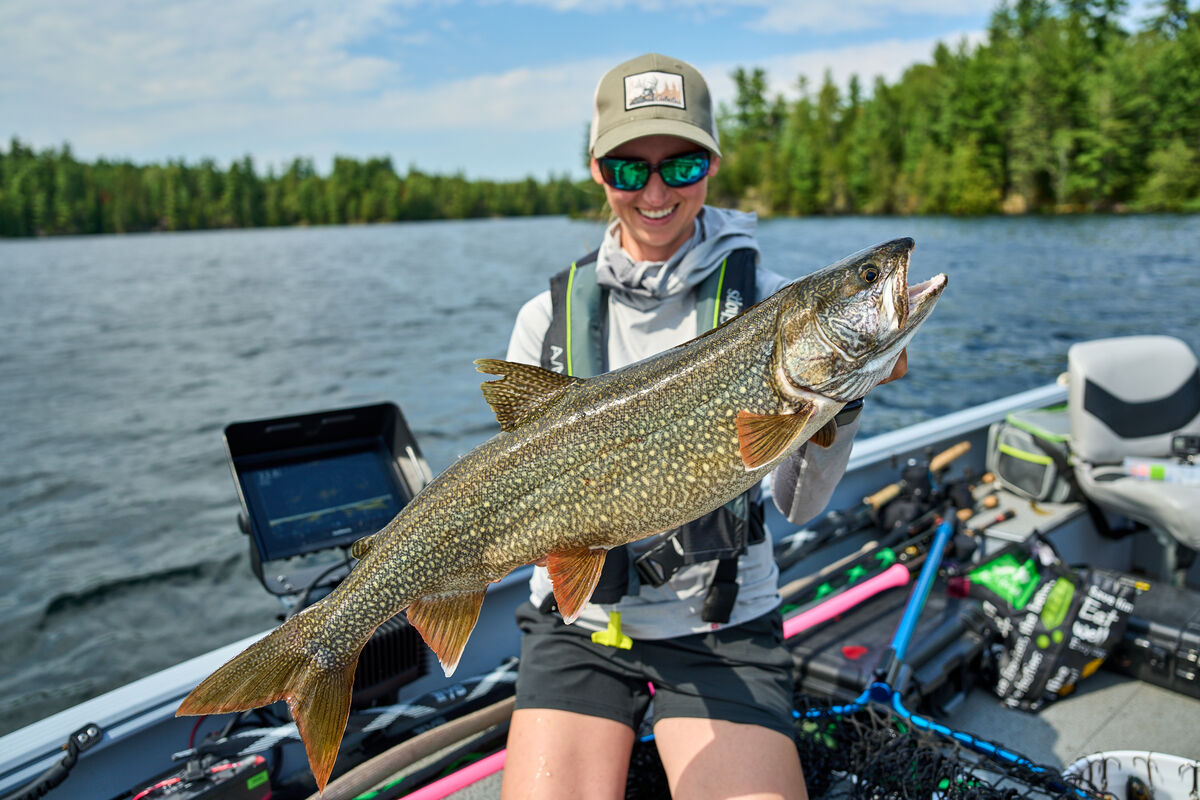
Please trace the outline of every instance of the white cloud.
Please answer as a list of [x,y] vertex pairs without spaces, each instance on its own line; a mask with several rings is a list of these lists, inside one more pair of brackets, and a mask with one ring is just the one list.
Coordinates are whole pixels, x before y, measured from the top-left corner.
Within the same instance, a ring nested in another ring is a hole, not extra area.
[[877,75],[889,83],[895,83],[907,68],[916,63],[929,63],[934,49],[940,41],[954,48],[964,38],[971,47],[986,40],[985,31],[965,31],[942,36],[913,39],[886,39],[838,48],[814,50],[762,59],[750,64],[739,62],[724,62],[698,66],[708,78],[713,95],[719,100],[730,102],[736,97],[736,88],[729,75],[737,67],[762,67],[768,75],[768,96],[779,94],[791,98],[798,95],[797,80],[801,75],[806,76],[811,92],[818,90],[828,70],[835,84],[844,89],[853,75],[857,75],[864,91],[869,92]]
[[285,98],[369,90],[399,74],[399,64],[376,56],[353,54],[350,45],[378,31],[403,27],[396,1],[380,0],[350,4],[344,9],[320,1],[260,0],[253,2],[102,2],[66,0],[48,4],[34,0],[8,0],[0,6],[1,89],[6,94],[33,90],[49,102],[112,110],[201,102],[222,98]]
[[763,15],[749,25],[753,30],[786,34],[802,31],[817,33],[841,33],[885,28],[906,17],[942,17],[951,19],[977,16],[988,13],[994,5],[993,0],[971,0],[967,2],[946,2],[942,0],[907,0],[903,4],[892,0],[822,0],[818,2],[805,2],[801,0],[784,0],[758,3]]
[[967,18],[989,13],[995,6],[995,0],[960,0],[953,2],[941,0],[807,0],[512,0],[518,4],[538,6],[561,12],[579,12],[598,14],[634,8],[654,12],[678,11],[724,17],[735,7],[752,16],[743,25],[749,29],[765,33],[790,34],[802,31],[816,33],[840,33],[879,29],[906,18],[916,17]]

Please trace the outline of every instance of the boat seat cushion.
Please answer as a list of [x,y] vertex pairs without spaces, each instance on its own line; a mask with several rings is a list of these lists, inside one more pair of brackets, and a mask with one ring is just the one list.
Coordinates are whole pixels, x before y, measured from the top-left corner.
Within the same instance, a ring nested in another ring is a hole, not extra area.
[[1131,477],[1121,466],[1096,466],[1077,460],[1074,470],[1081,490],[1102,508],[1142,523],[1155,530],[1164,532],[1177,542],[1193,549],[1200,550],[1200,486],[1152,481]]
[[1069,401],[1072,455],[1095,464],[1118,464],[1126,456],[1161,458],[1171,456],[1171,435],[1179,433],[1200,434],[1200,365],[1188,345],[1176,338],[1165,336],[1131,336],[1090,341],[1073,345],[1068,352]]
[[1200,549],[1200,487],[1143,480],[1129,476],[1121,466],[1123,457],[1170,458],[1172,437],[1176,433],[1200,434],[1200,366],[1195,355],[1184,342],[1169,336],[1134,336],[1090,341],[1072,346],[1068,353],[1068,400],[1070,419],[1070,440],[1075,473],[1082,491],[1101,507],[1147,524],[1189,547]]

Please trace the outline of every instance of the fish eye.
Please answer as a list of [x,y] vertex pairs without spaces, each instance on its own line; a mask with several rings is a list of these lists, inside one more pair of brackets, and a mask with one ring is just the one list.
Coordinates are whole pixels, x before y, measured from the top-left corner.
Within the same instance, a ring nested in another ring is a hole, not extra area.
[[873,284],[880,276],[880,271],[877,266],[871,263],[869,263],[861,268],[859,275],[862,280],[869,284]]

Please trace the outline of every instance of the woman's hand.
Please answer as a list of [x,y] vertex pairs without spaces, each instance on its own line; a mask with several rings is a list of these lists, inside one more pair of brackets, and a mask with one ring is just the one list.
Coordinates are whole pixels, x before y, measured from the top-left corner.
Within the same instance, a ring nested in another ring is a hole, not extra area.
[[904,377],[907,372],[907,352],[904,348],[898,358],[891,373],[876,385],[882,385],[887,383]]

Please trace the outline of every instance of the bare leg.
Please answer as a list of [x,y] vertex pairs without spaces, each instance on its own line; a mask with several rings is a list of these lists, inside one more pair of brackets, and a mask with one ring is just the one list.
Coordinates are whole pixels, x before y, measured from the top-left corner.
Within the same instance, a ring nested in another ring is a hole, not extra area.
[[575,800],[619,800],[625,796],[626,777],[634,739],[633,728],[612,720],[559,710],[530,708],[514,711],[510,727],[501,793],[502,800],[558,800],[569,797]]
[[698,718],[667,718],[656,723],[654,730],[658,749],[667,774],[672,796],[678,798],[737,798],[741,800],[808,800],[797,750],[791,739],[779,732],[761,726]]

